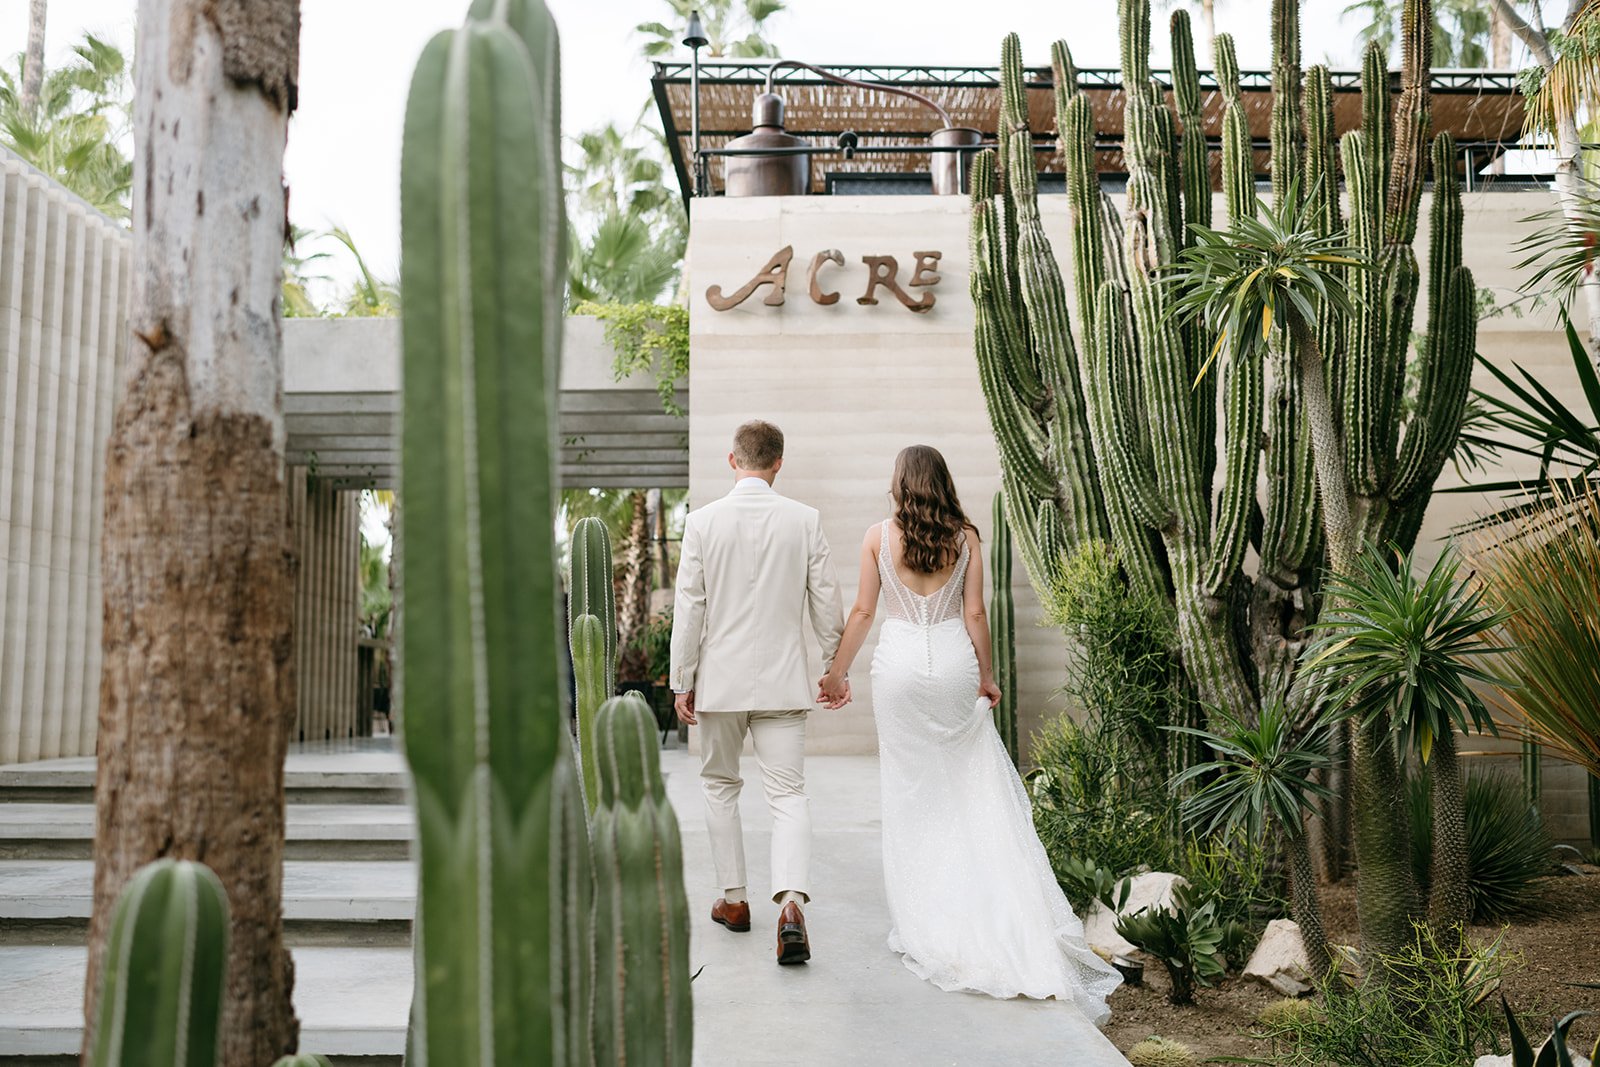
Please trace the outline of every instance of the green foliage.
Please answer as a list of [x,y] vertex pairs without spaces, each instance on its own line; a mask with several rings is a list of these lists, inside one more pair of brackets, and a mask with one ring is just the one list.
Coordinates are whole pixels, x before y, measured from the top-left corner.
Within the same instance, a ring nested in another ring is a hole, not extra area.
[[1185,821],[1202,826],[1205,833],[1244,834],[1248,839],[1261,841],[1272,828],[1292,835],[1302,833],[1303,817],[1312,810],[1314,798],[1331,796],[1330,791],[1316,781],[1314,775],[1330,766],[1328,726],[1320,721],[1300,736],[1282,704],[1268,704],[1253,724],[1221,711],[1214,714],[1224,727],[1220,733],[1187,728],[1173,728],[1197,737],[1220,758],[1195,764],[1174,778],[1174,790],[1186,783],[1203,780],[1204,785],[1182,802]]
[[765,37],[767,20],[785,9],[784,0],[665,0],[671,13],[666,23],[653,21],[638,24],[634,30],[648,39],[642,50],[647,59],[659,59],[683,51],[681,41],[690,11],[699,11],[708,42],[704,53],[711,58],[757,58],[778,56],[777,48]]
[[635,693],[606,701],[597,717],[594,734],[599,752],[600,795],[591,823],[596,881],[594,1042],[597,1063],[688,1067],[691,1061],[693,1016],[689,959],[689,920],[679,828],[660,773],[653,714]]
[[1236,948],[1248,935],[1235,924],[1218,922],[1213,901],[1197,905],[1187,891],[1179,886],[1174,888],[1172,905],[1146,909],[1120,918],[1116,924],[1117,933],[1142,951],[1154,956],[1163,964],[1171,981],[1170,1002],[1179,1005],[1192,1004],[1196,985],[1210,987],[1226,973],[1222,956],[1225,945],[1230,943]]
[[[1478,924],[1496,923],[1539,911],[1540,897],[1534,890],[1534,881],[1554,872],[1554,844],[1537,809],[1527,803],[1520,781],[1510,775],[1489,771],[1466,775],[1465,804],[1471,922]],[[1407,793],[1411,812],[1411,851],[1413,867],[1419,886],[1428,886],[1433,848],[1432,822],[1433,800],[1429,781],[1420,775],[1412,775]]]
[[[1512,1067],[1571,1067],[1574,1060],[1568,1045],[1567,1034],[1572,1024],[1578,1019],[1594,1013],[1582,1010],[1570,1012],[1555,1022],[1548,1038],[1535,1051],[1502,993],[1500,1000],[1508,1031],[1512,1052]],[[1600,1060],[1600,1039],[1597,1040],[1588,1057],[1592,1063]]]
[[670,611],[650,620],[635,633],[629,643],[631,648],[641,653],[647,665],[647,675],[650,680],[662,685],[670,673],[670,651],[673,616]]
[[569,208],[572,224],[569,265],[569,286],[573,302],[652,303],[675,291],[687,241],[687,212],[679,192],[669,180],[668,152],[664,135],[641,121],[626,132],[612,122],[583,132],[574,139],[577,160],[567,169],[571,178]]
[[20,108],[22,56],[18,56],[18,73],[0,70],[0,143],[108,216],[124,220],[131,214],[132,160],[121,148],[129,138],[132,109],[129,62],[118,48],[91,33],[72,48],[74,59],[66,66],[45,72],[36,113],[29,117]]
[[222,998],[228,949],[228,902],[218,877],[202,864],[167,859],[148,864],[135,873],[117,899],[101,981],[93,1046],[84,1060],[88,1067],[212,1067],[218,1060],[221,1032]]
[[1278,1012],[1262,1019],[1256,1035],[1271,1043],[1275,1067],[1458,1067],[1497,1049],[1494,1021],[1486,1001],[1498,987],[1507,965],[1498,941],[1488,946],[1437,941],[1425,926],[1417,926],[1415,939],[1396,957],[1369,960],[1369,970],[1395,976],[1392,984],[1369,979],[1358,987],[1329,982],[1312,1011]]
[[613,375],[618,382],[637,372],[646,371],[654,375],[663,410],[670,415],[681,416],[686,413],[676,400],[676,390],[687,385],[690,349],[688,309],[680,305],[630,304],[602,304],[583,302],[571,309],[573,314],[595,316],[603,321],[606,341],[614,351]]
[[991,626],[991,662],[1001,697],[993,712],[996,729],[1014,764],[1019,760],[1016,647],[1015,640],[1015,611],[1012,584],[1013,564],[1011,538],[1006,519],[1003,494],[997,493],[992,502],[993,528],[990,549],[990,578],[992,589],[989,617]]
[[1194,1067],[1201,1062],[1187,1045],[1157,1036],[1153,1036],[1140,1042],[1128,1051],[1127,1058],[1130,1067]]
[[1594,667],[1600,660],[1600,600],[1594,592],[1600,585],[1600,485],[1590,484],[1572,498],[1558,492],[1553,509],[1531,515],[1484,547],[1479,556],[1488,602],[1508,616],[1505,625],[1490,638],[1501,654],[1504,672],[1518,684],[1503,691],[1496,702],[1529,736],[1600,777],[1600,677]]
[[1250,931],[1259,933],[1270,920],[1284,914],[1287,903],[1284,872],[1275,861],[1269,838],[1252,838],[1242,833],[1192,837],[1186,842],[1177,870],[1189,881],[1194,899],[1213,902],[1218,921],[1233,922]]
[[1113,734],[1078,725],[1061,715],[1033,736],[1032,757],[1035,767],[1027,777],[1035,826],[1047,853],[1058,867],[1070,857],[1081,857],[1120,876],[1143,866],[1169,870],[1176,850],[1174,835],[1177,803],[1168,792],[1162,779],[1144,775],[1139,758],[1126,742]]
[[[1488,50],[1492,5],[1491,0],[1438,0],[1433,5],[1434,21],[1432,41],[1432,64],[1437,67],[1482,68],[1491,66]],[[1360,41],[1375,43],[1386,55],[1392,51],[1399,32],[1400,7],[1389,0],[1357,0],[1344,6],[1343,15],[1361,15],[1366,19],[1359,32]]]
[[1101,902],[1110,912],[1117,913],[1123,909],[1131,891],[1131,882],[1125,878],[1119,878],[1111,871],[1082,858],[1069,856],[1053,863],[1054,873],[1069,902],[1077,913],[1081,913],[1095,902]]
[[492,1063],[588,1063],[592,887],[583,805],[564,712],[555,542],[557,433],[555,374],[559,361],[565,254],[554,93],[560,79],[553,24],[541,0],[499,0],[490,11],[430,40],[418,61],[405,115],[401,176],[403,327],[402,536],[407,556],[403,736],[417,817],[419,862],[416,981],[407,1061],[418,1066],[485,1067]]
[[1309,652],[1308,667],[1329,690],[1330,705],[1348,709],[1368,724],[1382,720],[1417,750],[1425,764],[1430,758],[1435,740],[1447,733],[1496,730],[1491,716],[1474,683],[1498,684],[1504,681],[1494,672],[1471,665],[1495,652],[1487,637],[1508,618],[1486,606],[1483,590],[1459,575],[1462,560],[1452,547],[1445,550],[1423,578],[1416,577],[1412,559],[1396,550],[1391,563],[1372,551],[1359,556],[1355,573],[1329,577],[1334,607],[1315,628],[1320,636]]
[[1068,665],[1067,693],[1089,713],[1098,732],[1115,735],[1147,762],[1149,773],[1166,776],[1173,768],[1177,746],[1167,728],[1177,723],[1181,705],[1174,663],[1176,636],[1169,605],[1150,591],[1132,587],[1120,569],[1116,551],[1106,542],[1093,541],[1083,544],[1066,557],[1047,589],[1043,605],[1048,620],[1065,631],[1075,653]]

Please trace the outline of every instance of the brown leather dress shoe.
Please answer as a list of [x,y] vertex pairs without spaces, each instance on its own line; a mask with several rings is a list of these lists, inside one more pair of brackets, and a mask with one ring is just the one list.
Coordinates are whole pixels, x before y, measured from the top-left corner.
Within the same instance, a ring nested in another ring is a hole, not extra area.
[[781,965],[806,963],[810,957],[809,942],[803,913],[797,904],[792,901],[784,905],[780,914],[777,939],[777,962]]
[[712,906],[711,918],[715,922],[734,932],[748,932],[751,928],[751,916],[748,902],[730,902],[720,897]]

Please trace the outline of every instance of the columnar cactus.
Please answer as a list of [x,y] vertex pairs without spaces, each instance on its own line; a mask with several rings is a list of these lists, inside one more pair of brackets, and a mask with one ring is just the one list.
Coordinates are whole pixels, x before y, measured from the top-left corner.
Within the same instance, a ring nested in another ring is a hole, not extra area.
[[596,880],[594,1040],[598,1063],[666,1067],[688,1067],[692,1053],[692,1004],[688,952],[689,924],[678,823],[666,796],[660,769],[654,719],[641,697],[631,694],[606,701],[596,718],[594,738],[599,751],[600,797],[591,822]]
[[[1171,22],[1173,107],[1149,66],[1149,0],[1119,0],[1127,193],[1120,219],[1097,181],[1093,113],[1064,42],[1053,48],[1057,124],[1068,192],[1076,344],[1059,269],[1039,226],[1019,43],[1008,36],[1002,50],[999,156],[979,156],[972,184],[975,351],[987,408],[1002,460],[1005,509],[1034,587],[1048,590],[1067,546],[1109,533],[1131,581],[1171,598],[1187,682],[1203,704],[1252,719],[1263,700],[1306,699],[1291,683],[1329,564],[1342,565],[1362,543],[1414,543],[1432,486],[1458,437],[1475,342],[1474,286],[1461,260],[1461,207],[1453,147],[1447,135],[1435,139],[1426,325],[1411,345],[1420,273],[1411,249],[1426,164],[1430,11],[1427,0],[1404,2],[1401,92],[1393,103],[1381,50],[1369,50],[1363,68],[1363,124],[1335,146],[1331,82],[1323,67],[1301,73],[1298,0],[1273,0],[1272,188],[1275,199],[1310,198],[1319,235],[1346,231],[1377,267],[1350,280],[1361,301],[1353,316],[1326,315],[1316,337],[1330,394],[1336,431],[1319,452],[1302,387],[1307,370],[1292,340],[1278,339],[1269,362],[1224,359],[1222,373],[1200,374],[1216,353],[1217,339],[1173,313],[1182,292],[1163,273],[1212,211],[1198,77],[1187,16],[1178,11]],[[1255,166],[1231,39],[1218,36],[1215,78],[1222,97],[1221,189],[1230,224],[1255,211]],[[1357,745],[1352,771],[1355,789],[1391,794],[1398,771],[1377,747]],[[1316,457],[1343,477],[1318,486]],[[1386,860],[1370,851],[1361,860],[1364,878]],[[1340,169],[1348,191],[1348,220],[1339,204]],[[1256,546],[1254,574],[1244,568],[1250,546]],[[1214,449],[1216,421],[1223,424],[1222,449]]]
[[994,710],[995,726],[1014,763],[1019,756],[1018,739],[1014,597],[1012,591],[1012,553],[1010,531],[1006,520],[1003,494],[996,494],[993,503],[993,528],[990,558],[992,593],[990,612],[992,667],[1002,698]]
[[87,1060],[90,1067],[211,1067],[218,1058],[223,987],[228,947],[228,906],[225,891],[216,876],[202,864],[163,859],[139,869],[118,898],[100,988],[94,1045]]
[[586,973],[591,901],[587,838],[562,697],[559,594],[554,538],[557,445],[555,407],[564,279],[558,131],[549,92],[555,81],[554,29],[539,0],[504,0],[426,45],[414,74],[405,122],[402,167],[403,409],[401,546],[406,554],[407,610],[399,683],[405,704],[404,747],[413,777],[420,859],[411,1063],[471,1067],[499,1063],[588,1064]]
[[612,556],[609,533],[604,523],[596,517],[585,517],[576,524],[571,536],[568,631],[577,702],[578,741],[584,792],[590,811],[594,808],[597,796],[596,759],[591,742],[594,719],[601,705],[615,691],[616,642],[617,638]]

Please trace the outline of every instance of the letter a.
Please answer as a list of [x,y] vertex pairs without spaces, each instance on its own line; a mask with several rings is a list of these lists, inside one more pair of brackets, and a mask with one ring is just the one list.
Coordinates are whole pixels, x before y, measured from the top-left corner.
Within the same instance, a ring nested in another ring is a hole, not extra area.
[[706,291],[706,299],[715,310],[725,311],[739,305],[763,285],[772,285],[772,291],[764,298],[764,303],[771,306],[781,306],[784,302],[788,267],[793,255],[793,246],[789,244],[774,254],[752,279],[730,296],[724,297],[720,285],[713,285]]

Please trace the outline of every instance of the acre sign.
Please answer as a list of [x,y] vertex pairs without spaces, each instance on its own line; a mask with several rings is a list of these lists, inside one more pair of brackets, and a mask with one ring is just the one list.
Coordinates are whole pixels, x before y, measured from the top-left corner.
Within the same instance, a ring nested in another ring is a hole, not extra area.
[[[787,245],[774,254],[752,278],[731,294],[724,295],[721,285],[711,285],[706,292],[707,303],[716,311],[727,311],[741,304],[763,286],[771,286],[762,303],[771,306],[784,305],[789,270],[794,252],[793,245]],[[914,297],[899,285],[899,261],[893,255],[867,255],[860,258],[866,267],[865,290],[855,301],[858,305],[877,306],[879,290],[887,293],[912,312],[924,313],[934,306],[936,297],[932,292],[923,291]],[[825,291],[820,276],[826,267],[843,268],[847,263],[841,250],[829,248],[818,252],[812,257],[807,273],[808,296],[814,303],[825,306],[835,304],[841,299],[839,290]],[[938,251],[917,251],[912,253],[913,263],[906,287],[925,290],[941,281],[938,266],[942,253]]]

